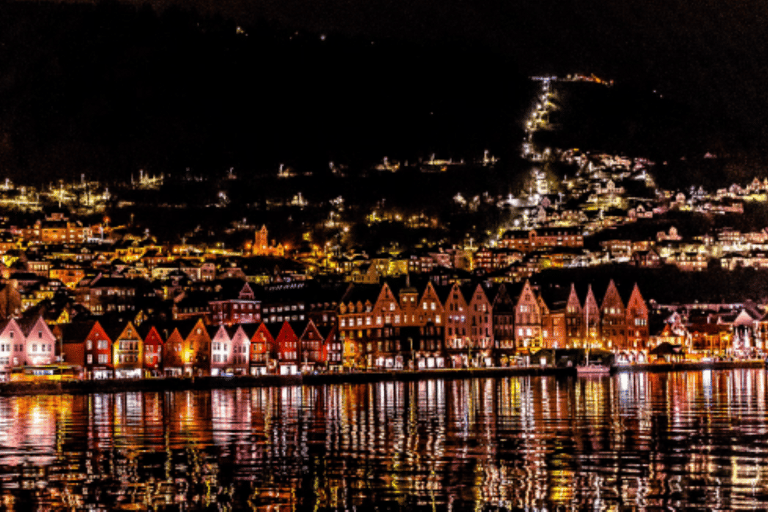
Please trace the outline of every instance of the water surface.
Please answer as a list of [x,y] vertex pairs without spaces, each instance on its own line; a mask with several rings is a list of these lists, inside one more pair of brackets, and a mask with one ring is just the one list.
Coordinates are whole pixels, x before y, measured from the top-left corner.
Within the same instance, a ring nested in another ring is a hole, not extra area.
[[703,509],[707,510],[768,509],[768,423],[766,413],[766,372],[761,370],[708,371],[664,374],[630,374],[588,379],[537,377],[226,390],[18,397],[0,397],[0,506],[20,508],[207,510],[503,510],[510,509],[548,510]]

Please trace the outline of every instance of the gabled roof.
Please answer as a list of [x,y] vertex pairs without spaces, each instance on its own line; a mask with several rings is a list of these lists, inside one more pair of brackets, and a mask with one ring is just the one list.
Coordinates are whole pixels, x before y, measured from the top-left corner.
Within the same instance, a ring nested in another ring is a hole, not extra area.
[[102,321],[102,326],[110,339],[114,340],[121,335],[126,328],[129,322],[125,320],[119,319],[114,320]]
[[189,336],[200,321],[200,319],[190,319],[186,320],[179,320],[168,323],[164,325],[164,328],[168,329],[168,336],[173,332],[173,330],[177,329],[182,337],[186,339]]
[[83,342],[98,323],[98,320],[86,320],[88,321],[83,321],[65,324],[61,324],[57,327],[60,331],[62,335],[62,341],[65,343],[78,343]]
[[[240,324],[239,323],[239,327],[242,328],[246,336],[250,339],[252,339],[254,335],[259,328],[262,323],[257,323],[253,322],[255,323]],[[266,324],[264,324],[266,329],[271,333],[271,332]],[[233,324],[232,328],[237,328],[238,326],[234,325]]]
[[21,329],[25,337],[29,336],[32,330],[38,322],[41,316],[37,315],[35,316],[24,316],[16,320],[17,323]]
[[555,284],[549,284],[540,288],[540,294],[543,301],[552,312],[556,311],[563,310],[567,307],[571,289],[571,285]]
[[[223,326],[219,325],[205,325],[206,329],[210,338],[212,339],[216,336],[219,331]],[[231,338],[231,336],[228,330],[224,327],[224,331],[229,338]]]

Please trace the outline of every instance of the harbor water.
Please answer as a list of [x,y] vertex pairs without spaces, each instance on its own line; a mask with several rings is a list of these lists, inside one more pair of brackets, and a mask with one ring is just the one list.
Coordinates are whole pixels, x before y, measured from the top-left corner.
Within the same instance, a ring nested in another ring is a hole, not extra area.
[[768,423],[765,369],[737,369],[662,373],[630,373],[590,378],[530,376],[457,380],[437,380],[199,391],[132,392],[77,395],[0,397],[0,501],[8,509],[169,510],[564,510],[689,509],[731,510],[768,508]]

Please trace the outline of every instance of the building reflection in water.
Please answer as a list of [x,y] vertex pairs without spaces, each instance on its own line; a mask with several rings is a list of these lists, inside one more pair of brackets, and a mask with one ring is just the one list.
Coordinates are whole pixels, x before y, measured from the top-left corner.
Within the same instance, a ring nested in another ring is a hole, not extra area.
[[125,393],[78,396],[0,397],[0,494],[6,508],[154,509],[365,510],[377,505],[392,509],[464,510],[469,509],[657,509],[661,508],[760,509],[768,508],[768,422],[766,418],[766,373],[757,369],[660,374],[620,374],[614,377],[577,379],[519,378],[376,383],[364,385],[238,389],[206,392]]

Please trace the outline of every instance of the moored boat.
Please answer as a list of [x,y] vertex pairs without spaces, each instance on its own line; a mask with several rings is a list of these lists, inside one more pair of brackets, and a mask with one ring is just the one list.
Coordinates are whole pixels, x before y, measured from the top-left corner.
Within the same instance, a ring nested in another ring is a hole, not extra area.
[[611,371],[611,367],[598,363],[586,363],[588,364],[580,365],[576,366],[577,375],[608,375]]

